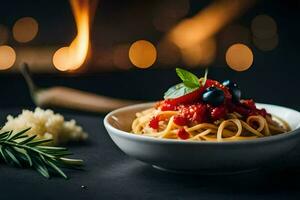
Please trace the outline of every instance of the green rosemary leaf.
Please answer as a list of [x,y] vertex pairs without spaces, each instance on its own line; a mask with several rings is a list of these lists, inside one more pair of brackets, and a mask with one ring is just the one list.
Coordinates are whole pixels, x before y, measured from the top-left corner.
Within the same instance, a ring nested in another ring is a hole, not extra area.
[[19,133],[14,134],[13,133],[9,139],[10,140],[18,139],[19,136],[21,136],[29,130],[32,128],[28,128],[26,129],[25,129],[21,131],[17,132]]
[[16,140],[19,140],[24,138],[28,138],[28,136],[26,135],[21,135],[17,137]]
[[11,149],[9,148],[5,148],[4,150],[14,163],[20,167],[22,167],[21,163],[19,161],[11,151]]
[[52,139],[41,139],[37,140],[34,140],[27,143],[28,146],[35,146],[47,143],[53,141]]
[[64,164],[67,164],[77,166],[82,166],[83,164],[83,160],[77,159],[63,158],[59,158],[59,160],[63,161]]
[[[61,147],[44,146],[48,143],[52,141],[51,139],[36,139],[36,135],[29,136],[25,133],[30,129],[25,129],[13,135],[13,131],[0,133],[0,157],[8,164],[14,164],[20,167],[27,167],[29,166],[35,168],[38,173],[47,178],[50,178],[49,170],[51,170],[50,172],[58,174],[63,177],[67,178],[66,174],[59,167],[65,167],[78,169],[78,167],[82,166],[83,162],[82,160],[66,158],[65,156],[71,155],[67,148]],[[27,163],[29,165],[24,165]]]
[[11,131],[7,131],[0,134],[0,140],[7,137],[10,132]]
[[41,149],[48,150],[61,150],[65,151],[68,149],[64,147],[60,147],[48,146],[38,146],[36,147]]
[[6,155],[4,152],[4,148],[1,144],[0,151],[0,153],[4,161],[8,164],[10,164]]
[[24,156],[25,157],[22,157],[25,162],[29,162],[28,163],[31,168],[32,164],[32,161],[30,156],[25,149],[21,149],[16,147],[14,147],[14,150],[18,152]]
[[48,159],[47,163],[51,168],[52,166],[53,171],[54,170],[59,174],[66,179],[68,178],[66,174],[58,167],[51,161],[49,160]]
[[67,151],[65,152],[56,152],[52,154],[59,157],[69,156],[74,154],[72,153],[71,153]]
[[73,154],[66,149],[65,148],[61,149],[55,149],[41,148],[40,146],[38,147],[37,148],[37,149],[45,153],[50,154],[56,156],[62,157],[65,156],[71,155]]
[[47,161],[44,157],[43,155],[39,154],[39,158],[44,162],[42,163],[45,163],[46,165]]
[[33,166],[37,171],[39,173],[46,178],[49,179],[50,177],[49,173],[44,170],[41,166],[37,164],[33,164]]
[[49,172],[47,168],[43,162],[41,161],[39,157],[35,157],[32,161],[33,161],[33,166],[40,174],[44,176],[44,177],[49,179],[50,177]]
[[6,138],[9,139],[11,136],[13,132],[14,131],[9,131],[9,132]]
[[37,135],[32,135],[34,136],[29,136],[24,140],[18,143],[21,145],[26,144],[31,141],[37,137]]

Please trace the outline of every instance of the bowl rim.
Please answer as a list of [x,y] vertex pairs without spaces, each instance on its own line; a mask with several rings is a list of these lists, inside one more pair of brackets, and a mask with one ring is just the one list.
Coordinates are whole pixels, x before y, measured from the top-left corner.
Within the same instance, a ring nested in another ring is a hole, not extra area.
[[[116,109],[108,113],[105,117],[103,121],[105,127],[108,133],[111,135],[111,133],[118,135],[118,136],[146,142],[167,143],[185,144],[202,145],[219,145],[242,144],[254,144],[264,142],[274,142],[279,140],[286,139],[297,136],[300,136],[300,126],[294,130],[284,133],[267,137],[257,138],[247,140],[227,141],[220,142],[214,141],[200,141],[180,140],[164,138],[155,138],[147,136],[134,134],[129,132],[118,129],[111,125],[108,121],[110,117],[119,112],[124,112],[124,111],[136,108],[146,109],[146,108],[151,106],[156,102],[146,102],[148,103],[143,103],[131,105]],[[256,105],[261,106],[269,106],[292,111],[296,112],[300,115],[299,111],[286,107],[272,104],[262,103],[256,103]],[[109,128],[112,131],[108,131]],[[300,125],[300,120],[299,123]]]

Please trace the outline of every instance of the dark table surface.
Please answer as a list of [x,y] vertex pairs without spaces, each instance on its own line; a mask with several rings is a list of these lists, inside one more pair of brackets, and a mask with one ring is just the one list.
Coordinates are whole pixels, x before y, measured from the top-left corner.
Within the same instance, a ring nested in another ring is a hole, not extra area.
[[[85,166],[83,171],[65,170],[70,179],[66,180],[56,177],[49,180],[45,179],[35,172],[29,169],[19,169],[0,164],[0,200],[27,199],[70,199],[74,200],[113,199],[250,199],[300,199],[300,145],[289,154],[275,163],[270,167],[249,173],[223,176],[209,176],[174,174],[159,171],[146,164],[128,157],[115,146],[102,125],[103,115],[95,115],[61,111],[66,118],[75,118],[89,134],[89,140],[82,144],[68,145],[76,157],[84,159]],[[243,97],[252,97],[255,101],[282,105],[300,110],[299,80],[299,34],[300,30],[298,25],[299,17],[299,1],[290,1],[272,4],[268,3],[260,3],[257,9],[245,16],[245,20],[236,20],[238,24],[249,27],[252,19],[258,14],[268,14],[277,21],[279,41],[278,46],[272,51],[263,52],[250,45],[254,55],[254,64],[250,69],[242,73],[234,72],[224,65],[224,55],[214,64],[209,73],[209,77],[218,80],[230,79],[236,81],[242,90]],[[76,75],[69,73],[49,75],[45,74],[34,76],[36,82],[39,86],[48,87],[55,85],[61,85],[105,95],[122,98],[152,101],[161,98],[164,91],[173,84],[179,81],[173,69],[155,69],[141,70],[136,69],[125,71]],[[0,100],[0,124],[4,123],[6,115],[19,113],[24,108],[33,106],[32,102],[23,78],[18,74],[12,74],[0,73],[0,90],[2,94]],[[205,70],[197,68],[193,70],[200,76]],[[48,40],[55,37],[51,34],[45,34]],[[9,14],[3,14],[11,17],[10,10],[6,9]],[[54,16],[46,18],[53,21]],[[10,4],[16,9],[15,3]],[[27,10],[20,6],[20,10]],[[83,184],[87,189],[81,188]]]
[[[86,143],[68,145],[77,158],[85,159],[85,166],[83,171],[64,170],[71,179],[67,180],[56,177],[49,180],[45,179],[35,172],[29,169],[20,169],[8,167],[0,163],[0,200],[27,199],[70,199],[74,200],[79,199],[139,199],[268,199],[300,199],[300,145],[284,158],[274,163],[272,168],[266,168],[249,173],[223,176],[209,176],[174,174],[159,171],[146,164],[128,157],[115,146],[102,125],[103,115],[99,115],[66,111],[54,109],[68,118],[75,118],[80,125],[89,133],[89,139]],[[110,96],[151,101],[160,98],[166,89],[178,81],[173,69],[167,70],[134,70],[123,72],[104,73],[95,75],[65,76],[55,75],[35,75],[35,80],[39,86],[47,87],[57,85],[62,85]],[[297,92],[300,84],[298,66],[281,69],[283,65],[267,56],[257,60],[258,64],[248,71],[241,73],[234,72],[227,68],[210,68],[210,77],[218,80],[231,79],[239,83],[244,97],[252,97],[255,101],[283,105],[300,110],[300,97]],[[0,101],[0,124],[4,123],[6,114],[19,114],[22,108],[34,108],[23,78],[19,75],[2,74],[0,78],[0,90],[4,92]],[[199,75],[203,74],[203,69],[195,70]],[[81,188],[83,184],[87,189]]]
[[[182,199],[289,199],[300,199],[300,194],[299,183],[300,177],[300,145],[284,158],[275,163],[273,167],[242,174],[217,176],[190,175],[169,173],[157,170],[148,165],[127,156],[117,148],[109,137],[102,123],[103,117],[89,114],[68,113],[62,112],[67,119],[74,118],[89,134],[89,139],[86,143],[68,145],[75,157],[82,158],[85,162],[84,171],[64,170],[70,178],[68,181],[58,177],[54,177],[49,180],[45,179],[34,171],[29,169],[21,169],[9,167],[3,164],[0,165],[0,200],[13,199],[41,199],[45,200],[50,199],[67,199],[78,200],[86,199],[90,200],[95,199]],[[0,109],[0,119],[3,123],[7,114],[15,114],[21,112],[21,107],[5,108]]]

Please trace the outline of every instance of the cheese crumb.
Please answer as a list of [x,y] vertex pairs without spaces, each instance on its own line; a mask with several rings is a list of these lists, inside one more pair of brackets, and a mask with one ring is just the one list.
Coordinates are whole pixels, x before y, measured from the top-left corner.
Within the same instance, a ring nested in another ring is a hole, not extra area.
[[70,141],[80,141],[85,140],[89,135],[85,132],[84,132],[81,126],[77,125],[75,120],[73,119],[69,121],[65,121],[63,116],[59,114],[55,113],[51,109],[44,110],[38,107],[33,112],[28,110],[23,110],[21,114],[16,117],[9,115],[7,117],[7,121],[1,130],[2,131],[9,131],[13,130],[15,134],[16,133],[27,128],[31,128],[27,133],[29,136],[36,135],[38,139],[53,139],[53,142],[49,145],[55,145],[69,142]]

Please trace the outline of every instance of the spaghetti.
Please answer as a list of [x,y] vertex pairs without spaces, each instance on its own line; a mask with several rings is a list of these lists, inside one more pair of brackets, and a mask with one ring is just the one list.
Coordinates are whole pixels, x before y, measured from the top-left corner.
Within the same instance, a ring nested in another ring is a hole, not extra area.
[[[216,142],[243,140],[275,135],[290,131],[288,123],[278,117],[273,116],[264,109],[258,109],[253,100],[240,100],[241,93],[236,84],[226,80],[223,84],[208,78],[202,85],[192,91],[175,98],[169,98],[165,96],[165,100],[159,102],[152,108],[136,113],[136,118],[132,124],[132,133],[157,138],[162,138],[186,140],[201,141],[218,141]],[[180,87],[176,86],[175,89],[181,89]],[[199,79],[199,82],[206,78]],[[184,73],[188,73],[184,69]],[[168,90],[167,94],[171,94]]]
[[[153,108],[151,108],[144,111],[137,113],[137,117],[132,124],[132,132],[135,134],[141,134],[147,136],[158,138],[179,139],[183,139],[201,141],[201,140],[208,141],[219,141],[217,142],[225,141],[242,140],[268,136],[283,133],[289,131],[290,129],[289,125],[283,120],[277,117],[265,117],[258,115],[248,116],[245,121],[239,113],[230,113],[223,119],[210,123],[201,123],[190,126],[180,126],[174,122],[174,118],[180,114],[178,111],[163,111]],[[150,122],[154,119],[159,119],[158,128],[154,129],[150,126]],[[186,137],[179,134],[181,130],[184,130]]]

